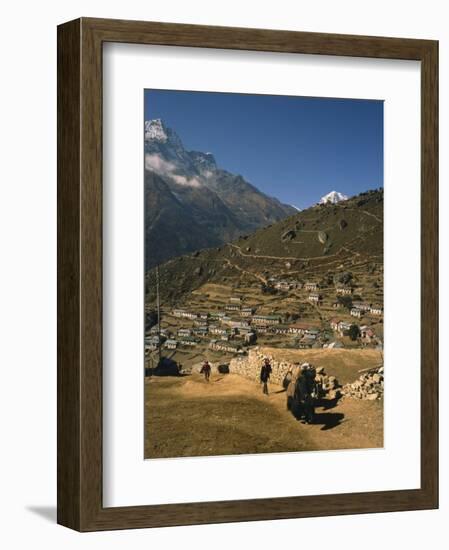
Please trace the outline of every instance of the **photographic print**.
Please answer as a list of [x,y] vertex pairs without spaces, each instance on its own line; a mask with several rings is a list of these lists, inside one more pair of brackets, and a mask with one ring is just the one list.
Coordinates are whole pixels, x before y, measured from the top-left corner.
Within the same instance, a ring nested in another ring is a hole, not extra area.
[[383,101],[148,89],[144,91],[144,196],[145,266],[145,459],[371,448],[383,447],[383,402],[384,384],[383,337]]

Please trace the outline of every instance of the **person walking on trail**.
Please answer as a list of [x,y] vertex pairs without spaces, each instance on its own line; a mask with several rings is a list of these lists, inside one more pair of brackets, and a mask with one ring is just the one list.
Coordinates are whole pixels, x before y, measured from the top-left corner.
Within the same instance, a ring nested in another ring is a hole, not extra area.
[[305,363],[301,366],[301,373],[297,380],[296,388],[303,413],[304,419],[304,423],[308,424],[312,424],[314,420],[314,397],[315,393],[314,370],[309,364]]
[[260,375],[260,380],[263,385],[263,393],[268,396],[268,381],[270,377],[272,370],[269,359],[265,357],[264,362],[264,363],[261,368]]
[[208,361],[206,360],[203,365],[200,372],[202,374],[204,374],[205,381],[209,383],[211,371],[211,367]]

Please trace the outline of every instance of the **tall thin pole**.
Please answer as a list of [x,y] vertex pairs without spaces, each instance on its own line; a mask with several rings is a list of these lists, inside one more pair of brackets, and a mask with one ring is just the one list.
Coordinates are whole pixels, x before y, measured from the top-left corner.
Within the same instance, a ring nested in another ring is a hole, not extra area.
[[158,334],[158,355],[159,359],[158,364],[160,363],[161,359],[161,324],[160,307],[160,303],[159,280],[159,266],[157,266],[156,269],[156,281],[157,303],[157,312]]

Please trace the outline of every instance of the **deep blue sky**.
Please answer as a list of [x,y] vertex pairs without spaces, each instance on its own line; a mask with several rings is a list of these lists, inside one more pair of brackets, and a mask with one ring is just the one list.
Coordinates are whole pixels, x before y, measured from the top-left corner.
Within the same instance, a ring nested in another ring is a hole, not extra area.
[[351,195],[383,185],[383,101],[236,94],[155,90],[145,90],[145,120],[160,118],[178,133],[186,149],[213,153],[219,167],[242,176],[265,193],[278,198],[283,202],[303,208],[315,203],[325,194],[333,190]]

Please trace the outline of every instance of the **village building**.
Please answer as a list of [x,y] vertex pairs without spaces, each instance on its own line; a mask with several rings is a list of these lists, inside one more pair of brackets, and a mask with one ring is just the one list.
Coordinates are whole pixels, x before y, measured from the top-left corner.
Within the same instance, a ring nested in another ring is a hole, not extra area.
[[310,333],[311,331],[315,331],[319,332],[319,330],[318,326],[312,323],[302,322],[298,322],[291,324],[288,328],[288,332],[291,334],[298,334],[302,335],[303,334]]
[[200,316],[197,313],[193,312],[187,311],[184,316],[186,318],[193,320],[198,318]]
[[349,330],[351,326],[351,323],[343,321],[340,321],[338,325],[338,332],[339,332],[342,337],[344,333],[344,332]]
[[304,285],[304,289],[308,291],[315,291],[319,290],[319,284],[316,282],[306,282]]
[[220,319],[225,316],[226,316],[226,313],[222,312],[213,312],[209,314],[210,317],[214,319]]
[[270,332],[272,332],[275,334],[289,334],[289,326],[287,325],[278,325],[270,328]]
[[228,324],[231,328],[236,329],[249,328],[250,326],[250,322],[246,320],[231,320]]
[[242,307],[240,311],[240,315],[243,317],[251,317],[255,312],[255,308],[247,307]]
[[177,335],[180,336],[191,336],[192,332],[192,330],[187,328],[180,328],[179,330],[178,328]]
[[194,319],[198,318],[198,314],[196,313],[181,309],[174,309],[172,313],[174,314],[172,315],[179,318],[183,318]]
[[360,329],[361,338],[369,342],[370,342],[375,339],[375,333],[374,331],[371,327],[367,326],[361,326]]
[[219,326],[210,326],[209,329],[209,333],[215,335],[217,335],[226,334],[227,330],[227,329],[224,328]]
[[290,325],[289,326],[289,333],[292,334],[303,334],[306,329],[309,325],[305,323],[298,322]]
[[252,323],[256,325],[260,325],[264,326],[273,325],[279,324],[281,321],[281,316],[271,315],[266,316],[262,315],[254,315],[252,318]]
[[185,310],[179,309],[175,309],[172,311],[172,315],[179,318],[184,316]]
[[357,318],[361,318],[362,314],[363,316],[363,311],[357,307],[353,307],[350,311],[350,315]]
[[159,344],[159,342],[163,339],[156,335],[152,335],[154,336],[145,337],[145,344]]
[[199,318],[203,320],[208,320],[209,316],[209,313],[207,312],[203,312],[199,314]]
[[231,322],[232,322],[232,318],[228,316],[224,316],[219,319],[219,323],[227,325]]
[[154,336],[145,337],[145,351],[153,351],[157,349],[162,341],[162,337],[160,339],[158,335],[152,335]]
[[231,343],[218,341],[216,340],[211,340],[209,347],[214,350],[219,351],[223,351],[233,353],[242,353],[241,347],[237,345]]
[[355,308],[364,311],[370,311],[371,307],[371,304],[364,302],[358,301],[356,301],[352,303],[354,309]]
[[311,348],[312,346],[316,341],[317,337],[314,335],[304,335],[299,342],[298,345],[299,348]]
[[322,303],[322,295],[317,293],[313,293],[309,295],[308,300],[313,303],[320,304]]
[[329,323],[331,328],[333,331],[337,331],[339,326],[339,324],[341,321],[341,319],[336,318],[332,318]]
[[151,351],[156,351],[154,350],[158,349],[158,345],[154,344],[145,344],[145,354],[146,354]]
[[383,308],[380,306],[372,306],[370,309],[370,313],[374,315],[382,315],[383,313]]
[[244,340],[247,345],[255,344],[257,340],[257,335],[254,333],[256,332],[251,332],[244,335]]
[[165,348],[170,349],[176,349],[178,344],[176,340],[172,339],[168,339],[164,344]]
[[202,337],[206,336],[208,333],[208,327],[197,327],[193,329],[193,334]]
[[179,343],[184,346],[190,346],[192,347],[197,345],[197,341],[193,338],[188,336],[183,337],[179,338]]
[[159,328],[157,324],[150,329],[149,333],[153,335],[157,334],[161,333],[160,334],[164,336],[168,336],[168,332],[167,329],[161,328],[159,331]]
[[225,305],[225,310],[228,311],[239,311],[240,309],[240,305],[238,304],[232,303]]
[[246,334],[253,333],[254,331],[254,329],[250,327],[252,326],[246,326],[248,327],[244,327],[238,328],[237,334],[240,336],[245,336]]
[[279,290],[286,291],[288,291],[292,289],[293,288],[293,284],[291,282],[283,280],[279,281],[277,281],[274,285],[275,288]]
[[336,291],[337,295],[351,295],[353,291],[352,287],[346,286],[338,286],[337,288],[336,286]]
[[232,303],[241,304],[242,301],[242,297],[238,296],[234,296],[230,297],[230,302]]

